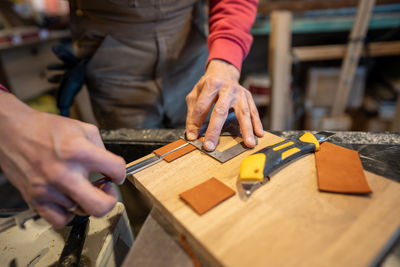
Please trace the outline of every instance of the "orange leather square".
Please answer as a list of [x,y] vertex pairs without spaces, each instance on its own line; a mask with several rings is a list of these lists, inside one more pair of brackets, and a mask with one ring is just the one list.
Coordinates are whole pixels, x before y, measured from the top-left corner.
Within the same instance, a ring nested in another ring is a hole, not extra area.
[[155,150],[152,152],[154,153],[161,156],[181,146],[184,146],[183,147],[164,156],[163,159],[168,162],[170,162],[192,151],[196,149],[196,147],[190,144],[188,144],[185,146],[182,145],[188,143],[182,139],[180,139],[173,142]]
[[365,194],[372,192],[367,182],[359,156],[357,151],[351,150],[325,141],[321,146],[319,151],[315,153],[316,164],[318,177],[318,184],[319,190],[324,191],[340,193]]
[[180,194],[179,196],[196,211],[200,216],[223,201],[234,195],[236,192],[217,179],[213,177],[206,181]]

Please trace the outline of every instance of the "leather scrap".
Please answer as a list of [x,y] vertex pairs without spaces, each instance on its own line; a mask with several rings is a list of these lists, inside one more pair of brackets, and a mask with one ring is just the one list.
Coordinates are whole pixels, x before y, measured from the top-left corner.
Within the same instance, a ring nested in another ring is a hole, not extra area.
[[[191,144],[187,144],[187,145],[183,147],[164,156],[163,157],[164,161],[170,162],[192,151],[196,149],[196,147]],[[187,143],[187,142],[182,139],[179,139],[175,141],[162,147],[155,150],[152,152],[154,153],[161,156],[169,152],[170,151],[175,149]]]
[[229,198],[235,194],[235,191],[230,188],[216,178],[212,177],[206,181],[184,192],[179,195],[184,201],[192,207],[194,211],[201,215],[203,214],[217,205],[221,202]]
[[323,191],[339,193],[362,194],[367,194],[372,192],[367,182],[359,156],[357,151],[352,150],[327,142],[323,142],[319,151],[315,153],[316,164],[318,177],[318,184],[319,190]]

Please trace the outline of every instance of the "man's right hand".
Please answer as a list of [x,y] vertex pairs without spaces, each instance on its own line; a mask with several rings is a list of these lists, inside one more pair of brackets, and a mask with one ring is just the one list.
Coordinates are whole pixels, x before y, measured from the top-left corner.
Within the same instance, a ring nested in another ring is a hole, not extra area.
[[116,192],[109,183],[102,189],[94,187],[88,179],[89,173],[94,172],[102,173],[118,184],[123,184],[125,177],[125,162],[122,158],[106,150],[96,126],[70,119],[33,110],[8,93],[0,92],[0,165],[6,176],[10,181],[21,193],[26,202],[51,224],[57,228],[64,227],[75,215],[67,210],[76,205],[80,206],[76,213],[81,215],[85,214],[97,216],[103,216],[113,208],[117,200]]

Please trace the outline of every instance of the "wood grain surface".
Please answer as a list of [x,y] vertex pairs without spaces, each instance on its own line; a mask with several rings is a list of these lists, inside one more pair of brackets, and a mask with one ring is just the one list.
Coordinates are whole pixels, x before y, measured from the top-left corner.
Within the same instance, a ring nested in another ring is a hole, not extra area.
[[215,177],[236,191],[240,162],[246,156],[266,146],[281,140],[281,138],[266,132],[264,137],[259,139],[258,146],[222,164],[198,150],[192,152],[170,163],[161,162],[136,174],[129,178],[138,188],[142,192],[149,197],[162,214],[178,231],[186,236],[188,244],[203,261],[214,266],[366,266],[372,262],[395,233],[400,224],[400,184],[366,171],[366,176],[373,193],[369,196],[361,196],[318,192],[314,154],[309,155],[298,160],[273,175],[271,181],[254,192],[247,200],[237,194],[201,216],[197,214],[178,197],[180,193],[210,178]]

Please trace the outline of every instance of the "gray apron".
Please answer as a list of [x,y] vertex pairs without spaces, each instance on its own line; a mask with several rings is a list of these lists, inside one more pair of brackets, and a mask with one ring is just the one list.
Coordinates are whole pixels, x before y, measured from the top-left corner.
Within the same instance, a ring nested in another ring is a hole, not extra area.
[[205,27],[206,23],[204,2],[195,0],[71,0],[71,28],[75,43],[76,55],[80,58],[90,58],[87,67],[86,83],[89,91],[94,112],[100,128],[143,128],[184,127],[186,115],[186,108],[185,97],[204,73],[207,56],[206,35]]

